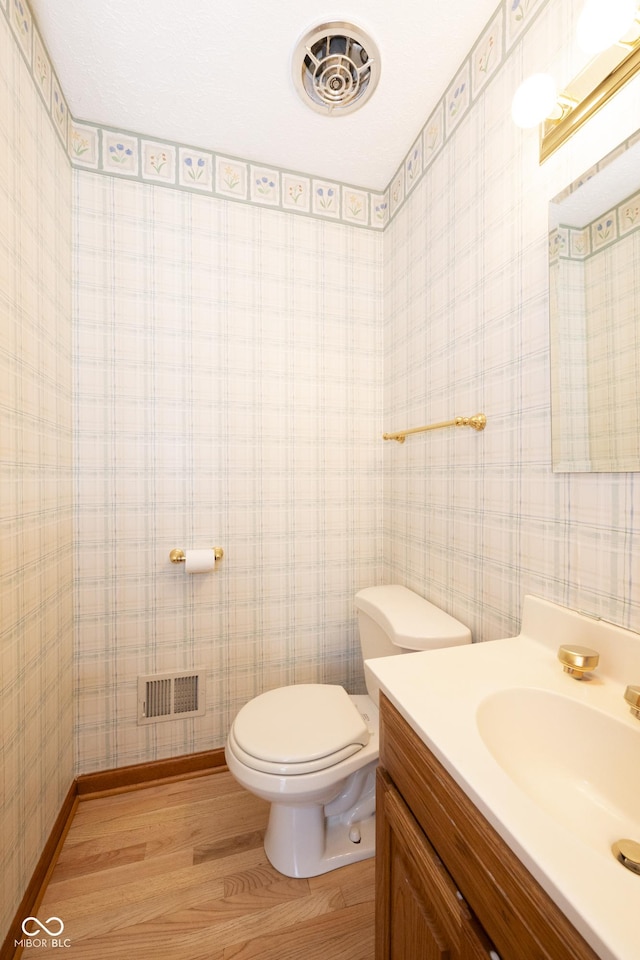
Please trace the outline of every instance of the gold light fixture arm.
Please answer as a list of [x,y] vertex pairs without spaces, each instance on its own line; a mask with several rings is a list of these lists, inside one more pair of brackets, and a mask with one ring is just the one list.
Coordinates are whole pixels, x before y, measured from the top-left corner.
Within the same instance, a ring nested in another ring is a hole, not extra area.
[[470,417],[455,417],[454,419],[429,425],[409,429],[393,433],[387,433],[383,434],[383,440],[395,440],[400,443],[404,443],[406,436],[452,426],[469,426],[478,431],[484,430],[487,420],[483,412]]
[[569,84],[559,99],[560,110],[541,124],[540,163],[544,161],[601,108],[616,93],[640,71],[640,24],[636,21],[630,39],[619,42],[596,56]]

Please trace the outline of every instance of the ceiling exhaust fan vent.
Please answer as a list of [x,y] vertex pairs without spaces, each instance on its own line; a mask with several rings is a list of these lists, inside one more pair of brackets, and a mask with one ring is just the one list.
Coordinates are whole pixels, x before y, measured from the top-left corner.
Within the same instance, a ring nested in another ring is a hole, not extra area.
[[361,107],[374,91],[380,75],[380,57],[375,43],[360,29],[349,23],[336,21],[320,25],[306,34],[297,45],[293,59],[293,76],[296,87],[304,102],[315,111],[330,116],[342,115],[352,112]]

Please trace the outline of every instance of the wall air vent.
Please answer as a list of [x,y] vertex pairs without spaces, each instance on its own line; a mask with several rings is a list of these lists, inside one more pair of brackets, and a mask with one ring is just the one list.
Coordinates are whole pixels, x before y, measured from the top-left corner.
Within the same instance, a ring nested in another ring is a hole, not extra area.
[[175,673],[138,677],[138,725],[205,715],[205,705],[204,674],[191,672]]
[[377,84],[380,73],[380,58],[376,45],[363,31],[349,23],[337,21],[323,24],[308,32],[299,42],[294,52],[292,68],[295,86],[305,103],[315,111],[331,116],[342,115],[355,111],[371,96]]

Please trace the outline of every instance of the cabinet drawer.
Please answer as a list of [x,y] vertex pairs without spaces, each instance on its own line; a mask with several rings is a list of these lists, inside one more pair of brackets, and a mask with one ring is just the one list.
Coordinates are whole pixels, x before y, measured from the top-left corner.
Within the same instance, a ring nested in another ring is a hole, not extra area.
[[381,743],[380,760],[465,899],[495,946],[502,960],[598,960],[597,956],[551,899],[388,700],[381,694]]

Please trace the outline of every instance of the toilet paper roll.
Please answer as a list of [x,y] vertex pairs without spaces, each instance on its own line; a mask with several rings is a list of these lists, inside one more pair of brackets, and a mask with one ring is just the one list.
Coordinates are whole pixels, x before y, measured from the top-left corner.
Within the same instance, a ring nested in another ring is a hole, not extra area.
[[185,550],[185,558],[186,556],[185,567],[186,573],[191,574],[206,573],[214,570],[215,564],[215,555],[213,549]]

